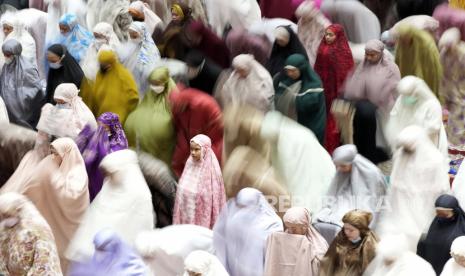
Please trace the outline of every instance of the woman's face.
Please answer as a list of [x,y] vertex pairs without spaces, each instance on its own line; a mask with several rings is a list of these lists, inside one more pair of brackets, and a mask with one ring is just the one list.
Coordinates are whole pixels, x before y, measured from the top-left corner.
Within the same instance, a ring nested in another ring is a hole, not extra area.
[[11,32],[13,32],[13,27],[7,24],[3,24],[3,31],[6,38]]
[[202,276],[202,273],[193,272],[191,271],[187,271],[188,275],[191,276]]
[[247,77],[249,73],[249,71],[247,69],[238,67],[238,68],[235,69],[236,74],[241,78],[247,78]]
[[334,32],[330,29],[326,29],[324,39],[325,37],[325,40],[327,44],[331,44],[336,40],[336,36]]
[[95,32],[93,34],[96,40],[97,39],[106,40],[106,37],[103,35],[99,33]]
[[299,79],[301,74],[300,75],[300,70],[297,68],[286,68],[285,71],[288,77],[294,80],[295,80]]
[[65,35],[70,32],[70,30],[69,26],[68,26],[64,24],[59,24],[60,33],[63,35]]
[[440,209],[436,209],[436,216],[440,218],[450,219],[451,218],[454,216],[454,212],[451,208],[451,210]]
[[289,223],[285,223],[287,231],[291,234],[300,235],[306,235],[307,233],[307,227],[306,227],[302,225]]
[[343,164],[335,163],[337,171],[343,173],[350,173],[352,169],[352,164]]
[[51,145],[50,148],[50,154],[51,154],[53,159],[57,161],[59,163],[61,163],[62,159],[61,157],[55,148]]
[[49,63],[56,63],[60,62],[61,58],[55,54],[50,52],[48,52],[47,57],[47,61],[48,59]]
[[382,55],[383,54],[375,51],[366,50],[365,53],[365,60],[373,64],[378,63],[381,58]]
[[198,144],[194,142],[191,142],[190,145],[190,149],[191,155],[195,162],[196,161],[200,161],[201,159],[201,146]]
[[139,33],[135,31],[130,29],[129,31],[129,35],[131,39],[135,40],[139,38],[140,37]]
[[182,18],[176,11],[177,10],[172,9],[171,11],[172,17],[172,21],[177,22],[181,22]]
[[352,241],[360,238],[360,232],[357,228],[352,225],[348,223],[344,223],[343,230],[348,239]]
[[465,267],[465,256],[462,256],[457,254],[451,253],[451,255],[454,259],[456,263],[463,267]]

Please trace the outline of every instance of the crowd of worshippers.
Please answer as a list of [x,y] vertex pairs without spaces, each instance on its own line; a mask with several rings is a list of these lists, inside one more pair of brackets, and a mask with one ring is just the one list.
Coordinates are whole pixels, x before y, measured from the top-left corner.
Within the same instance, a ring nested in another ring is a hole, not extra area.
[[1,48],[0,69],[0,275],[10,276],[286,276],[465,276],[465,166],[461,166],[465,151],[465,0],[143,0],[0,0]]

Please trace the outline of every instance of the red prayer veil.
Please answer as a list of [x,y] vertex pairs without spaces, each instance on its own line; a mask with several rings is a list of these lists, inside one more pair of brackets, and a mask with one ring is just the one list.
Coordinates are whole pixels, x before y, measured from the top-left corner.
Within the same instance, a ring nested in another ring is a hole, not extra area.
[[336,123],[331,113],[330,113],[332,102],[341,95],[342,89],[345,81],[354,66],[354,63],[350,47],[342,25],[336,24],[332,24],[326,28],[334,32],[336,37],[334,42],[329,45],[323,37],[317,52],[317,56],[314,68],[320,77],[322,81],[325,93],[327,116],[327,123],[325,137],[325,147],[329,153],[333,152],[335,148],[339,146],[339,132],[337,128]]

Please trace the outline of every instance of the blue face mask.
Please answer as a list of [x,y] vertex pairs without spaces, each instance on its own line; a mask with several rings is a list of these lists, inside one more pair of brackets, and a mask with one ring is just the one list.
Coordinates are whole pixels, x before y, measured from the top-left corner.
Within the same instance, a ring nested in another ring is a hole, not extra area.
[[62,67],[62,64],[58,62],[59,63],[49,63],[50,68],[54,69],[58,69]]
[[361,241],[361,237],[358,237],[358,238],[354,240],[349,240],[354,244],[356,244]]
[[416,104],[417,100],[417,98],[413,96],[402,96],[402,103],[405,105],[411,106],[415,104]]
[[58,102],[55,106],[56,108],[61,109],[68,109],[70,108],[69,104],[65,103],[66,104],[58,104]]

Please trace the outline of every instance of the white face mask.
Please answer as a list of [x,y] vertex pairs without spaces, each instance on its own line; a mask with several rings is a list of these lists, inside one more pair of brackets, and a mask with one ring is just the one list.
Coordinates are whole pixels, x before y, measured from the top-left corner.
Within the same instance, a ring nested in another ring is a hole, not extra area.
[[69,103],[59,104],[58,103],[54,106],[60,109],[70,109],[71,107],[71,105]]
[[5,57],[5,64],[11,64],[13,62],[14,58],[15,57],[7,57],[9,58]]
[[138,44],[142,42],[142,38],[141,37],[137,37],[139,38],[133,39],[131,37],[131,42],[135,44]]
[[354,240],[349,240],[354,244],[355,244],[361,241],[361,237],[358,237],[358,238]]
[[101,47],[102,46],[106,44],[107,44],[107,40],[105,39],[104,39],[98,38],[100,39],[96,39],[94,43],[97,50],[99,50]]
[[165,89],[165,87],[164,86],[150,85],[151,90],[157,94],[158,94],[162,93]]
[[50,68],[54,69],[58,69],[62,67],[62,64],[58,62],[59,63],[49,63]]
[[1,223],[4,227],[8,228],[12,228],[13,227],[19,222],[19,218],[15,217],[9,217],[11,218],[4,219]]

